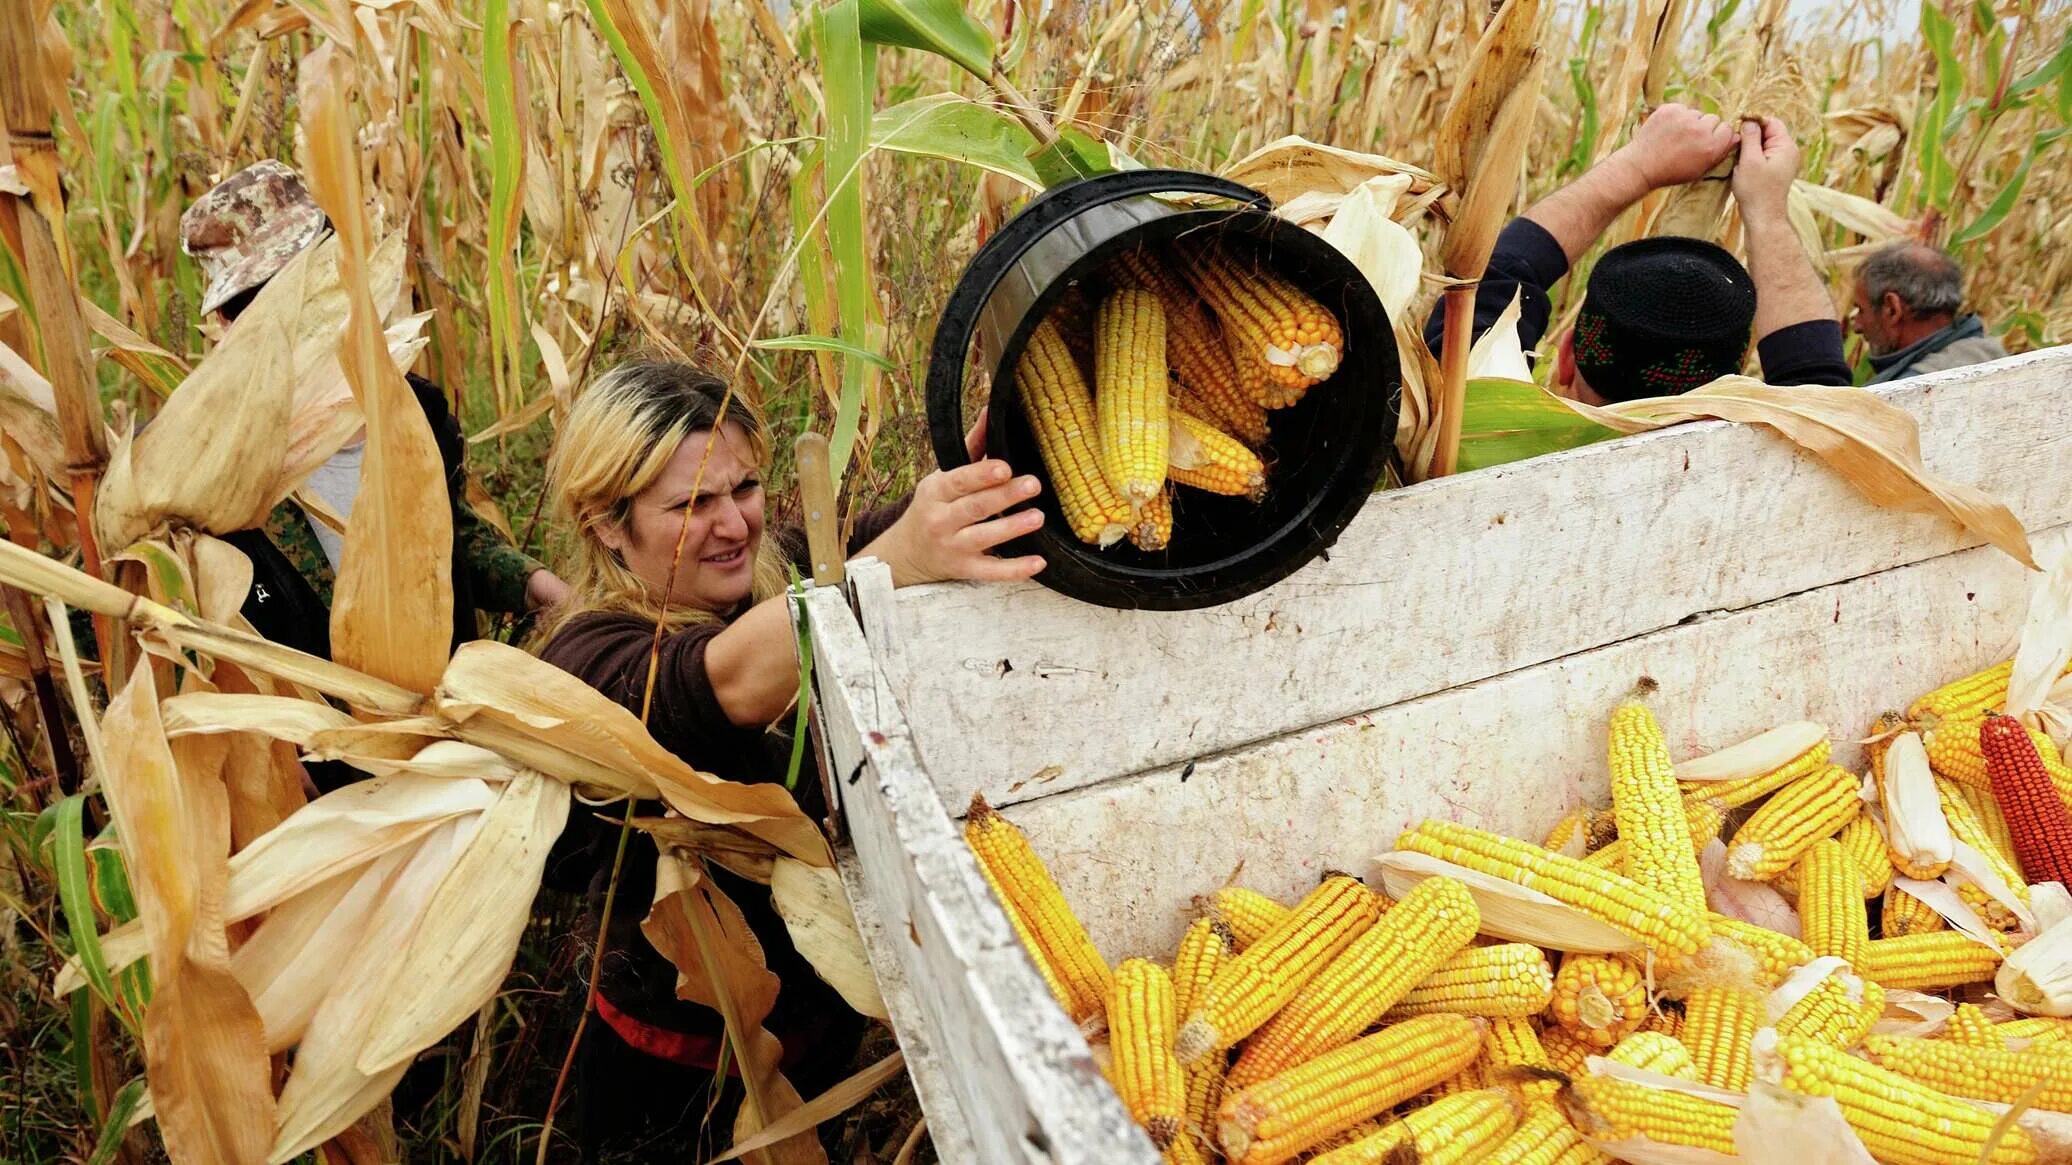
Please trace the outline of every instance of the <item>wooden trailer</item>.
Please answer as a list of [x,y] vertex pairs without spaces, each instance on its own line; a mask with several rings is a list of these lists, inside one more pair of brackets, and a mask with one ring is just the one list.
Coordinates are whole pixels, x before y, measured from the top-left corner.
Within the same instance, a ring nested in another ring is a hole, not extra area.
[[[1661,685],[1655,704],[1679,759],[1727,744],[1788,719],[1817,719],[1832,729],[1838,763],[1855,764],[1873,714],[2009,653],[2035,576],[1946,519],[1877,508],[1815,459],[1765,429],[1701,422],[1374,496],[1329,554],[1269,589],[1224,607],[1181,613],[1105,610],[1033,586],[929,586],[894,593],[881,565],[853,563],[845,586],[809,595],[816,694],[828,770],[848,826],[841,863],[936,1143],[947,1162],[1153,1165],[1159,1158],[1103,1081],[1085,1044],[1045,990],[963,845],[956,818],[977,791],[1027,831],[1108,959],[1169,956],[1194,898],[1230,881],[1289,898],[1334,866],[1366,875],[1402,828],[1431,815],[1534,838],[1575,805],[1607,801],[1603,743],[1608,712],[1645,675]],[[2002,498],[2025,523],[2040,558],[2072,537],[2072,347],[1901,383],[1882,391],[1919,419],[1928,468]]]

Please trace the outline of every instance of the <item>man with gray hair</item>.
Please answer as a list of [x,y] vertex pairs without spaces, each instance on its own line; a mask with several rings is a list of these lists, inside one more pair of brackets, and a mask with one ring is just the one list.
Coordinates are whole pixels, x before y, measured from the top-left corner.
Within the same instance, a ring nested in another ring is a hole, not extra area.
[[1987,334],[1977,314],[1958,314],[1963,302],[1961,268],[1945,251],[1920,242],[1896,242],[1876,250],[1860,264],[1856,274],[1852,328],[1869,342],[1873,384],[1984,362],[2008,355],[1999,341]]

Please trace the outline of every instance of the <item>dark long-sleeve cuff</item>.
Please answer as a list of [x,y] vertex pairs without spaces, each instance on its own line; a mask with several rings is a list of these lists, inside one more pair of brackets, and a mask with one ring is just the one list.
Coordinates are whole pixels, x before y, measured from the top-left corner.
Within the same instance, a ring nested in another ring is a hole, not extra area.
[[1758,341],[1757,351],[1765,381],[1774,385],[1850,385],[1854,380],[1845,358],[1840,323],[1830,319],[1812,319],[1778,329]]

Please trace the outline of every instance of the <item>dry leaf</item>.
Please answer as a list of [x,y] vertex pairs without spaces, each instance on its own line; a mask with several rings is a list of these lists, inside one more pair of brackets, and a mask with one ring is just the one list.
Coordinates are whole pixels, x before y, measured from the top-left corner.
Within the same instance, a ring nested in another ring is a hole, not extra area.
[[195,693],[171,697],[163,702],[162,711],[168,737],[175,738],[198,734],[253,733],[281,741],[304,744],[319,730],[353,726],[356,721],[328,705],[295,698],[245,694]]
[[885,1083],[899,1074],[905,1065],[902,1053],[895,1051],[883,1059],[855,1073],[752,1136],[739,1141],[724,1154],[712,1159],[711,1165],[718,1165],[811,1129],[855,1107]]
[[300,1040],[318,1006],[327,998],[361,941],[376,904],[410,853],[395,849],[363,867],[334,876],[276,905],[232,957],[231,969],[250,994],[263,1022],[268,1053],[283,1052]]
[[769,882],[774,907],[783,920],[796,948],[853,1009],[872,1018],[890,1021],[870,962],[864,949],[848,897],[839,874],[833,868],[812,866],[787,858],[777,858]]
[[1863,236],[1869,241],[1880,244],[1908,237],[1913,233],[1913,224],[1881,204],[1866,198],[1803,180],[1793,182],[1792,195],[1803,200],[1811,210]]
[[1454,878],[1466,886],[1481,912],[1482,934],[1570,952],[1599,953],[1638,950],[1644,944],[1600,920],[1568,906],[1543,893],[1490,875],[1416,852],[1396,851],[1376,857],[1386,894],[1399,900],[1416,884],[1434,875]]
[[1373,177],[1346,195],[1320,233],[1323,239],[1345,254],[1366,277],[1391,321],[1405,317],[1420,288],[1424,259],[1416,237],[1392,218],[1399,196],[1410,187],[1411,179],[1406,173]]
[[1520,343],[1518,325],[1521,314],[1521,298],[1516,293],[1489,328],[1472,342],[1467,362],[1466,379],[1498,378],[1528,382],[1532,381],[1531,369]]
[[1797,1165],[1877,1165],[1850,1125],[1832,1096],[1810,1096],[1789,1091],[1768,1082],[1758,1081],[1751,1086],[1733,1131],[1738,1153],[1747,1161],[1790,1161]]
[[1225,168],[1223,176],[1259,191],[1276,204],[1284,204],[1301,195],[1312,192],[1349,193],[1376,176],[1402,174],[1412,178],[1411,193],[1421,193],[1438,183],[1437,177],[1429,171],[1379,155],[1358,152],[1312,142],[1292,134],[1265,145]]

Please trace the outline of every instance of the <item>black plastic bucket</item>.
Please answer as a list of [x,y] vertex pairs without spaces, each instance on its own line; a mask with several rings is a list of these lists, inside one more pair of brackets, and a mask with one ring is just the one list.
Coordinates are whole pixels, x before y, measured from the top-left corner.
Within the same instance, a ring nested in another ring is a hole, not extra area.
[[[1002,548],[1004,554],[1041,553],[1049,565],[1036,581],[1075,598],[1108,607],[1180,610],[1225,603],[1275,583],[1330,547],[1393,463],[1401,372],[1390,321],[1367,280],[1347,258],[1316,235],[1271,214],[1265,196],[1228,180],[1184,170],[1137,170],[1104,175],[1055,188],[1036,199],[981,247],[950,297],[933,339],[925,392],[937,464],[946,469],[966,464],[964,387],[975,340],[991,365],[988,452],[1045,481],[1037,504],[1048,516],[1038,533]],[[1262,503],[1184,489],[1176,500],[1173,537],[1167,550],[1146,553],[1124,541],[1104,550],[1076,540],[1058,511],[1045,468],[1018,402],[1012,373],[1029,335],[1071,284],[1097,276],[1110,257],[1132,246],[1170,242],[1183,236],[1210,235],[1241,267],[1254,264],[1277,271],[1337,315],[1346,338],[1340,367],[1294,406],[1271,413],[1268,491]],[[1209,196],[1227,205],[1176,205],[1173,194]]]

